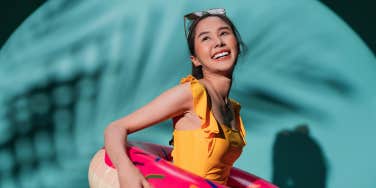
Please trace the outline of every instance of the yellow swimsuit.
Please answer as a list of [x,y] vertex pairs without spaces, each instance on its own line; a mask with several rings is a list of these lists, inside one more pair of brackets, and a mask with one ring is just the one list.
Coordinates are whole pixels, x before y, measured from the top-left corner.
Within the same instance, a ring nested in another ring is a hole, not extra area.
[[231,102],[235,110],[236,123],[240,126],[240,130],[234,130],[227,126],[218,124],[208,105],[208,98],[205,87],[196,79],[190,75],[180,81],[181,84],[188,82],[190,82],[194,103],[194,109],[195,111],[202,121],[201,129],[189,130],[174,130],[173,134],[174,142],[174,147],[172,153],[173,160],[175,165],[186,170],[212,181],[222,184],[226,184],[231,168],[236,159],[240,156],[243,146],[246,144],[245,139],[245,132],[241,118],[239,114],[240,108],[240,104],[233,100]]

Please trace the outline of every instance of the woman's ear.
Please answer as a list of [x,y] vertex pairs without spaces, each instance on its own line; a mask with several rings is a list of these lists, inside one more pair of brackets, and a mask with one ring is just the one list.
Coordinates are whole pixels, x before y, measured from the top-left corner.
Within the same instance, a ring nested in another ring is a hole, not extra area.
[[195,67],[197,67],[201,65],[201,64],[197,57],[196,57],[192,55],[190,57],[191,61]]

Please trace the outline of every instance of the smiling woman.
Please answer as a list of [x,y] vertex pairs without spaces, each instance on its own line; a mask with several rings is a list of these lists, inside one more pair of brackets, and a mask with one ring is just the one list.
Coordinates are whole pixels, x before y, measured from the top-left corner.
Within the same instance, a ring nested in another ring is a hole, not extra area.
[[[45,3],[21,23],[0,50],[0,133],[0,167],[0,187],[88,187],[86,173],[88,161],[103,144],[103,129],[112,121],[144,105],[158,94],[177,84],[178,80],[191,71],[190,53],[185,42],[183,16],[187,13],[207,7],[225,6],[227,14],[235,24],[250,52],[240,56],[234,70],[230,95],[242,103],[241,116],[247,131],[247,144],[234,165],[268,179],[290,185],[305,181],[304,188],[313,187],[304,177],[324,178],[327,188],[374,187],[376,183],[371,171],[376,171],[376,163],[368,163],[376,158],[376,152],[373,148],[376,117],[376,87],[371,86],[376,78],[376,59],[358,35],[373,28],[367,21],[372,16],[370,3],[339,1],[328,5],[338,13],[350,13],[341,18],[318,1],[279,0],[277,4],[274,0],[258,1],[240,0],[235,3],[225,0],[191,1],[185,0],[167,4],[165,0],[93,1],[77,1],[55,0]],[[309,125],[310,135],[322,152],[327,171],[320,174],[317,151],[301,154],[299,149],[301,145],[311,146],[305,142],[285,142],[295,136],[288,136],[280,143],[279,134],[282,130],[291,130],[302,123]],[[171,120],[130,135],[127,140],[165,144],[171,137],[173,128]],[[25,15],[18,8],[2,3],[0,14]],[[15,26],[7,29],[7,17],[13,21],[13,16],[2,16],[1,32],[12,32]],[[28,1],[19,5],[28,8],[33,7]],[[187,20],[187,31],[194,20]],[[356,34],[347,24],[355,27]],[[278,159],[276,163],[272,163],[275,155]],[[316,163],[316,171],[310,167]],[[232,185],[229,178],[227,185]],[[366,28],[356,28],[362,25]]]
[[221,185],[226,185],[234,163],[241,153],[246,143],[244,126],[240,116],[240,104],[229,97],[232,81],[232,74],[238,58],[241,43],[240,36],[235,27],[226,15],[224,9],[209,9],[211,10],[191,13],[185,16],[185,25],[187,29],[187,20],[191,22],[189,26],[189,31],[186,31],[187,39],[190,51],[190,57],[193,67],[192,75],[189,75],[181,80],[180,84],[166,91],[149,103],[132,113],[111,123],[105,130],[105,149],[112,163],[117,170],[117,177],[120,187],[150,187],[151,185],[135,165],[128,155],[124,155],[127,142],[123,140],[130,134],[139,130],[149,127],[167,119],[173,119],[174,130],[172,142],[174,147],[171,152],[173,160],[173,165],[189,173],[196,175]]

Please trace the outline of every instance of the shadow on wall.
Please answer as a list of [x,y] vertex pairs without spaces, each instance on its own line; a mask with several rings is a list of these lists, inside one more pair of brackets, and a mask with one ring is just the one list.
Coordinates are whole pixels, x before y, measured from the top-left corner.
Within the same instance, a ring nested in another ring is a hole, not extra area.
[[283,130],[278,133],[275,140],[273,148],[273,183],[277,185],[281,188],[325,188],[327,179],[327,163],[319,144],[309,134],[309,129],[307,125],[299,125],[293,130]]
[[35,86],[24,92],[12,97],[7,101],[5,122],[9,128],[7,133],[2,132],[0,133],[9,135],[7,139],[1,139],[0,146],[0,187],[55,187],[59,188],[68,187],[87,187],[87,162],[91,154],[84,148],[90,148],[90,144],[92,139],[91,132],[93,122],[91,121],[96,114],[95,110],[98,82],[102,73],[98,71],[93,74],[79,74],[70,79],[65,81],[50,79],[48,83],[42,86]]

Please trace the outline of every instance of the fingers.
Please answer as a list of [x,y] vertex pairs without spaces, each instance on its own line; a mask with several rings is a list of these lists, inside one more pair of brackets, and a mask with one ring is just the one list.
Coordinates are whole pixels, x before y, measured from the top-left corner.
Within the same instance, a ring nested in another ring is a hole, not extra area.
[[145,179],[142,181],[142,187],[145,188],[152,188],[151,184]]

